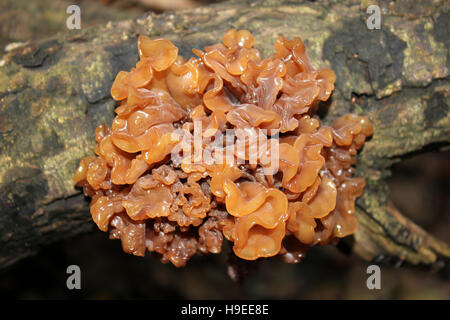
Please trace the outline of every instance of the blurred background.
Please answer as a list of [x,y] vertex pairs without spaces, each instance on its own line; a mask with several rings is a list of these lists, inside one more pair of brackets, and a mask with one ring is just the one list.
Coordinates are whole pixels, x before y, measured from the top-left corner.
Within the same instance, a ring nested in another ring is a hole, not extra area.
[[[0,298],[27,299],[204,299],[450,299],[450,266],[439,269],[431,269],[418,266],[399,265],[394,261],[381,261],[381,290],[368,290],[366,286],[368,262],[337,247],[328,246],[312,248],[300,264],[290,265],[273,258],[245,265],[242,280],[239,284],[231,280],[227,272],[230,248],[226,244],[221,255],[195,256],[185,268],[178,269],[170,265],[164,265],[152,255],[142,258],[123,253],[119,240],[109,240],[106,233],[95,230],[92,234],[87,234],[43,248],[36,256],[28,258],[0,272]],[[82,28],[114,21],[133,18],[147,11],[161,12],[169,10],[190,8],[220,1],[190,0],[88,0],[83,1],[47,0],[36,1],[22,0],[1,0],[0,5],[0,47],[4,52],[11,43],[44,38],[59,32],[67,20],[66,7],[71,4],[78,4],[82,9]],[[389,184],[393,202],[406,216],[443,241],[450,243],[450,151],[440,152],[429,152],[415,155],[394,166]],[[68,290],[66,286],[66,267],[72,264],[80,265],[82,275],[81,290]]]

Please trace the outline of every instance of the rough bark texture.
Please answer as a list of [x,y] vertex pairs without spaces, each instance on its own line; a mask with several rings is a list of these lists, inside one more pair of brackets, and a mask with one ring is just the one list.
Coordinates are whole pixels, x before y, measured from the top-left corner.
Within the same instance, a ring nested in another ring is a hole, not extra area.
[[112,5],[106,6],[102,1],[82,0],[41,0],[37,1],[23,0],[2,0],[0,3],[0,46],[2,49],[7,45],[11,43],[24,42],[35,39],[42,39],[55,34],[66,27],[66,21],[69,15],[65,12],[69,6],[75,4],[79,5],[82,13],[81,18],[81,27],[86,28],[90,26],[101,24],[105,24],[109,21],[116,21],[132,19],[143,12],[136,8],[130,8],[123,10],[118,6]]
[[450,256],[450,248],[401,215],[390,203],[386,179],[390,174],[389,167],[405,156],[431,146],[440,147],[450,144],[449,82],[449,3],[445,1],[424,2],[410,1],[378,2],[383,11],[381,30],[367,30],[367,5],[355,1],[238,1],[161,15],[148,14],[133,21],[110,23],[106,26],[67,32],[41,42],[25,45],[2,57],[0,65],[0,268],[36,252],[40,246],[96,228],[90,220],[88,202],[72,183],[71,178],[80,158],[93,152],[94,130],[99,123],[111,123],[115,104],[108,93],[117,71],[130,69],[138,59],[136,40],[139,34],[167,37],[175,43],[185,57],[191,56],[191,47],[200,48],[216,42],[230,27],[250,30],[255,36],[255,46],[267,55],[271,53],[274,39],[280,34],[290,37],[299,36],[303,39],[314,65],[331,67],[337,74],[336,88],[324,116],[324,121],[329,122],[339,115],[350,112],[368,114],[375,126],[374,135],[359,155],[357,174],[366,178],[366,192],[358,201],[357,215],[360,225],[354,237],[354,251],[367,260],[387,255],[415,264],[433,264]]

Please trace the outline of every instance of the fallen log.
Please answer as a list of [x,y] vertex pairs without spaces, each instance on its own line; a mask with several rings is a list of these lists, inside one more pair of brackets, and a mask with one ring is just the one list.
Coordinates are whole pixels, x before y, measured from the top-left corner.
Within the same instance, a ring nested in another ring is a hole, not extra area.
[[73,184],[71,178],[80,158],[92,153],[95,127],[103,122],[112,123],[114,104],[109,91],[117,71],[130,69],[138,59],[136,40],[138,35],[161,36],[172,40],[186,58],[192,56],[191,49],[215,43],[230,27],[249,30],[255,35],[255,46],[268,56],[271,52],[274,39],[281,33],[289,38],[301,36],[315,67],[330,67],[337,75],[336,88],[330,101],[323,108],[323,122],[328,123],[338,116],[350,112],[368,115],[374,124],[375,132],[358,156],[357,175],[366,178],[366,192],[357,202],[358,229],[354,236],[353,251],[367,260],[390,257],[413,264],[433,265],[442,258],[450,258],[450,247],[426,232],[398,212],[389,201],[389,192],[386,181],[390,174],[390,167],[406,156],[431,147],[440,148],[450,145],[450,117],[448,104],[450,87],[449,74],[448,1],[437,1],[432,4],[407,1],[390,5],[380,4],[382,21],[380,29],[368,29],[366,8],[353,0],[343,3],[327,0],[317,2],[301,1],[232,1],[211,6],[157,15],[150,13],[131,21],[114,22],[100,27],[67,31],[37,43],[29,42],[4,55],[0,61],[0,269],[36,252],[40,247],[93,229],[88,207],[89,202]]

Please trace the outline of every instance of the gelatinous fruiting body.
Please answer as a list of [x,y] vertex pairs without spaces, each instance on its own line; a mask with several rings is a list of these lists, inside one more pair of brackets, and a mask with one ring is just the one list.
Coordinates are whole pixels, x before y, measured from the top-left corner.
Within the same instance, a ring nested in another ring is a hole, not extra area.
[[95,155],[82,159],[73,179],[92,200],[90,208],[93,220],[102,231],[110,231],[110,238],[121,239],[124,251],[142,257],[146,251],[158,253],[164,263],[169,262],[178,267],[184,266],[193,254],[220,253],[224,238],[232,242],[234,254],[243,259],[250,260],[279,255],[289,262],[296,262],[308,247],[352,234],[358,224],[354,216],[355,199],[363,193],[364,180],[353,175],[357,152],[374,129],[366,116],[345,115],[335,120],[331,126],[323,126],[314,114],[320,101],[326,101],[334,90],[335,74],[331,69],[314,70],[300,38],[289,40],[279,36],[274,45],[275,53],[265,60],[253,46],[253,37],[248,31],[232,29],[224,35],[221,43],[193,51],[197,57],[186,60],[178,55],[178,49],[168,40],[139,36],[138,45],[140,59],[132,70],[118,72],[110,93],[118,103],[112,126],[102,125],[96,129]]

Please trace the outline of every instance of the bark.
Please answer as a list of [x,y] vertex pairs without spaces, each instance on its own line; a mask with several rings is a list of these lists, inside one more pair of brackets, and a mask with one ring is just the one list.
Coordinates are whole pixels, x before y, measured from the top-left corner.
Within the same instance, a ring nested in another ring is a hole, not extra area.
[[158,15],[148,14],[131,21],[117,22],[94,28],[68,31],[40,42],[27,44],[3,56],[0,63],[0,268],[36,252],[39,247],[95,228],[88,210],[89,201],[74,186],[71,177],[81,157],[92,153],[94,142],[94,128],[102,122],[111,123],[115,103],[108,93],[117,71],[133,68],[138,58],[136,40],[139,34],[166,37],[175,43],[186,58],[192,55],[191,48],[200,48],[218,41],[228,28],[249,29],[255,35],[255,46],[268,56],[271,52],[274,39],[281,33],[288,37],[301,36],[315,66],[331,67],[337,74],[336,90],[321,116],[327,124],[338,116],[350,112],[367,114],[375,125],[374,135],[359,155],[357,174],[366,178],[366,192],[357,202],[357,217],[360,223],[354,238],[354,252],[368,260],[384,257],[393,257],[410,263],[431,265],[450,256],[449,246],[430,235],[405,217],[390,204],[386,180],[389,176],[391,166],[405,156],[434,147],[448,146],[450,141],[449,90],[449,5],[448,1],[422,2],[409,1],[381,2],[382,22],[380,31],[366,28],[367,8],[356,1],[234,1],[201,8]]
[[2,49],[8,44],[13,43],[46,38],[59,32],[66,27],[66,21],[69,16],[66,11],[69,6],[75,4],[80,6],[81,10],[81,25],[83,28],[101,24],[105,24],[109,21],[117,21],[134,18],[138,15],[144,13],[137,8],[128,8],[124,10],[117,5],[106,5],[100,1],[95,1],[47,0],[31,1],[29,0],[2,0],[0,3],[0,46]]

